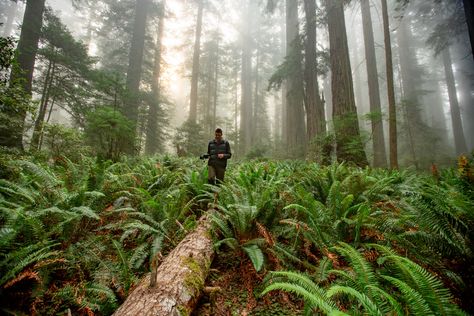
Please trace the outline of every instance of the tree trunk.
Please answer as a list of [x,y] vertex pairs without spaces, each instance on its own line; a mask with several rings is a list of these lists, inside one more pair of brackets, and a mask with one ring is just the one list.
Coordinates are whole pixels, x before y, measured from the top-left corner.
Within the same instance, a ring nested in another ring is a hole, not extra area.
[[287,110],[286,114],[287,122],[286,126],[287,130],[287,139],[286,143],[289,157],[298,158],[303,158],[306,150],[307,139],[306,134],[306,129],[304,115],[304,98],[302,66],[302,59],[299,35],[298,8],[298,2],[293,0],[286,0],[286,40],[287,48],[286,52],[288,60],[290,61],[292,70],[287,79],[287,92],[286,96],[287,102]]
[[459,108],[455,82],[451,63],[451,59],[449,49],[449,47],[444,49],[442,53],[443,57],[443,62],[445,71],[446,83],[447,84],[449,100],[452,125],[456,152],[457,155],[466,154],[467,152],[467,148],[462,126],[461,116]]
[[196,229],[185,237],[156,270],[144,277],[122,305],[113,315],[117,316],[154,315],[189,315],[197,302],[201,291],[204,286],[214,254],[213,243],[209,233],[211,225],[209,212],[201,218]]
[[162,0],[160,7],[158,28],[157,32],[158,34],[155,46],[153,75],[152,82],[152,89],[153,99],[149,106],[146,135],[145,154],[150,155],[155,154],[159,148],[159,142],[157,133],[158,131],[158,111],[160,104],[160,87],[162,44],[164,25],[164,13],[166,5],[166,0]]
[[[27,0],[20,37],[17,49],[18,58],[17,56],[18,67],[13,67],[10,79],[11,84],[16,84],[21,85],[25,92],[31,95],[32,87],[33,73],[38,45],[43,19],[43,13],[45,6],[45,0]],[[7,142],[0,144],[10,147],[15,147],[22,150],[23,146],[22,141],[24,125],[24,121],[26,117],[26,109],[9,109],[7,114],[14,123],[14,128],[5,131],[6,134],[4,138]]]
[[250,31],[250,25],[252,10],[252,2],[247,0],[247,9],[243,19],[242,42],[242,51],[241,85],[240,132],[240,150],[242,155],[245,155],[250,149],[252,145],[251,143],[252,115],[253,110],[252,97],[252,50],[251,43],[252,41]]
[[418,170],[420,163],[422,135],[421,128],[422,124],[419,94],[421,96],[420,89],[423,80],[420,76],[419,66],[416,58],[416,54],[410,44],[410,39],[413,37],[409,23],[409,17],[405,16],[401,22],[397,34],[399,55],[400,75],[402,86],[402,98],[404,101],[404,107],[406,127],[408,134],[408,145],[412,158],[412,162]]
[[305,85],[306,89],[305,98],[308,142],[310,142],[315,136],[326,134],[326,126],[324,105],[321,100],[319,92],[319,87],[317,73],[316,39],[316,5],[315,0],[304,0],[304,6],[306,22],[305,60]]
[[[136,0],[133,34],[130,47],[128,68],[127,73],[126,85],[128,92],[124,112],[125,116],[134,124],[138,126],[139,89],[142,72],[142,65],[144,52],[144,48],[146,28],[146,21],[150,0]],[[135,144],[126,144],[124,149],[126,153],[133,154],[135,151]]]
[[45,117],[50,95],[52,84],[54,80],[56,66],[54,61],[50,61],[48,67],[47,73],[46,74],[45,79],[38,115],[35,121],[34,129],[30,146],[31,149],[35,150],[39,149],[39,143],[41,134],[42,134]]
[[391,43],[390,34],[388,13],[387,4],[386,0],[382,0],[382,9],[384,33],[385,54],[386,64],[386,73],[388,101],[389,113],[389,133],[390,155],[390,167],[393,169],[398,169],[397,127],[396,110],[394,86],[393,72],[392,55]]
[[195,41],[194,46],[193,58],[192,75],[191,81],[190,104],[189,121],[196,123],[197,113],[198,90],[200,58],[200,50],[201,32],[202,26],[203,4],[204,6],[203,0],[198,0],[198,11],[196,25]]
[[362,143],[360,135],[357,114],[354,97],[353,85],[347,40],[343,4],[343,0],[326,0],[326,5],[328,12],[328,24],[330,48],[330,56],[331,72],[332,76],[331,83],[333,110],[333,119],[336,138],[336,147],[337,159],[340,161],[350,161],[360,166],[364,166],[368,165],[367,158]]
[[376,59],[372,23],[369,0],[361,0],[361,7],[362,15],[366,62],[368,81],[370,107],[371,117],[372,135],[374,159],[373,164],[374,167],[387,167],[387,162],[386,157],[382,118],[382,113],[380,101],[380,95],[378,79],[377,63]]

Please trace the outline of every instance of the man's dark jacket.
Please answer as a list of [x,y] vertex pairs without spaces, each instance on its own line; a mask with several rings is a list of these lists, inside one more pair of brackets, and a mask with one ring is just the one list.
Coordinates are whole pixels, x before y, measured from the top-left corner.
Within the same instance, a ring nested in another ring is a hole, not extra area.
[[[220,167],[225,169],[227,165],[227,159],[231,158],[232,153],[231,155],[230,145],[228,141],[226,140],[222,140],[219,144],[215,139],[208,142],[208,150],[207,152],[209,155],[208,165],[216,167]],[[224,158],[220,159],[216,156],[221,153],[224,154]]]

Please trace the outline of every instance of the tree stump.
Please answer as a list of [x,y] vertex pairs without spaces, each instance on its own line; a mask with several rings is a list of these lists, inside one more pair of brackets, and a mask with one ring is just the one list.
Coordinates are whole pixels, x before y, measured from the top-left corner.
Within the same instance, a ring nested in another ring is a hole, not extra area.
[[210,231],[211,223],[209,213],[200,218],[197,228],[186,236],[154,272],[144,277],[122,305],[113,315],[117,316],[156,315],[189,315],[195,307],[206,280],[214,254],[213,244],[211,238]]

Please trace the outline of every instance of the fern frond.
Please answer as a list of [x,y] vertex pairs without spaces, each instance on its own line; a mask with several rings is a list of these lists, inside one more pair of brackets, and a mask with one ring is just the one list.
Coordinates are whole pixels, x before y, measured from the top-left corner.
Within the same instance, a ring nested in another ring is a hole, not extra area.
[[320,308],[324,313],[329,313],[336,309],[335,304],[326,294],[324,290],[319,287],[307,277],[299,273],[288,271],[275,271],[270,273],[270,278],[276,278],[276,280],[270,279],[271,284],[267,286],[261,294],[262,296],[273,290],[282,290],[293,293],[304,298],[307,303],[316,308]]
[[256,245],[254,244],[250,244],[252,245],[243,245],[242,247],[247,254],[251,260],[256,271],[259,272],[261,269],[264,263],[264,256],[262,250]]
[[399,289],[403,296],[406,304],[407,304],[409,309],[416,315],[436,315],[430,308],[428,304],[424,299],[420,293],[415,290],[406,283],[396,278],[389,276],[382,275],[381,277],[388,281],[394,285]]
[[334,285],[329,288],[326,295],[330,298],[336,295],[344,294],[352,297],[356,298],[359,303],[362,304],[369,314],[372,315],[383,316],[382,312],[381,312],[377,306],[369,297],[362,293],[351,287],[336,285]]

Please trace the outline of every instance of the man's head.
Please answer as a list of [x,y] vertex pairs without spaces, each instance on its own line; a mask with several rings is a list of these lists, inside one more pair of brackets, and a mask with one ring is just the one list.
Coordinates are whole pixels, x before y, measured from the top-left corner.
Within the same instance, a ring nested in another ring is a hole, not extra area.
[[222,129],[218,128],[217,128],[215,131],[215,140],[219,142],[222,140],[222,134],[223,136]]

